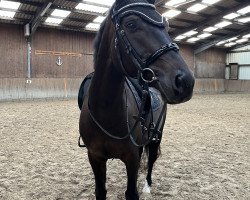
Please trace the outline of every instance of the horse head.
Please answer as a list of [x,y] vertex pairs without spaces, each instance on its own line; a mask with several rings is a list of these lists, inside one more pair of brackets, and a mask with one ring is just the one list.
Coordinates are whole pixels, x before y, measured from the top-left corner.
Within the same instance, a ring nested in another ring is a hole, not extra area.
[[167,103],[173,104],[187,101],[192,97],[194,82],[194,78],[193,74],[189,69],[187,65],[179,53],[179,49],[177,44],[173,43],[168,33],[169,26],[167,21],[156,10],[154,4],[155,0],[116,0],[116,1],[112,8],[110,13],[113,23],[113,28],[115,32],[112,44],[112,56],[116,62],[116,66],[118,66],[126,76],[139,78],[141,83],[147,84],[159,90]]

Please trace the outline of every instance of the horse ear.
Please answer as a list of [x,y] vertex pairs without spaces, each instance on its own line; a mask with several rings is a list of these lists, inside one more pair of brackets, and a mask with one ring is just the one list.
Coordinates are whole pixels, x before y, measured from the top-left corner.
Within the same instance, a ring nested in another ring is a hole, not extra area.
[[155,4],[155,0],[146,0],[151,4]]

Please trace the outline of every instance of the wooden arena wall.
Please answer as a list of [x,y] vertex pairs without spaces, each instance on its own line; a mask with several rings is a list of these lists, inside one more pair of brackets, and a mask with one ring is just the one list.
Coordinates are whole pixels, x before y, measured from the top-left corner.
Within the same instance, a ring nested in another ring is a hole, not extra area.
[[[80,78],[84,77],[86,73],[92,71],[93,62],[92,58],[93,52],[92,44],[95,35],[86,33],[65,31],[53,29],[38,29],[34,35],[31,42],[31,65],[32,71],[31,78]],[[23,78],[27,77],[27,43],[25,37],[24,39],[23,26],[0,24],[0,45],[1,43],[0,51],[1,55],[0,64],[0,78]],[[57,63],[59,56],[62,62],[62,65],[57,65]]]
[[[27,53],[28,51],[27,42],[24,36],[23,26],[16,25],[0,24],[0,51],[1,55],[0,64],[0,100],[46,98],[59,98],[76,97],[81,81],[89,72],[93,71],[93,44],[94,34],[78,32],[64,31],[55,29],[39,28],[34,35],[31,42],[31,83],[27,83],[28,71]],[[61,65],[56,64],[60,62],[58,62],[60,59]]]
[[[93,70],[93,41],[94,36],[92,34],[77,32],[73,32],[51,29],[39,29],[35,34],[33,38],[32,45],[32,74],[33,78],[80,78],[84,77],[87,73]],[[58,65],[57,62],[60,57],[63,65]]]
[[[76,97],[79,86],[84,76],[93,70],[93,46],[94,34],[59,30],[51,28],[39,28],[34,35],[31,42],[32,46],[31,53],[31,83],[27,83],[27,70],[28,66],[27,59],[27,44],[22,26],[16,25],[0,24],[0,53],[1,57],[0,62],[0,100],[44,98],[61,98]],[[236,91],[249,91],[250,86],[249,81],[235,81],[225,80],[226,54],[224,50],[213,48],[194,56],[194,48],[190,45],[180,45],[180,52],[188,65],[195,75],[196,79],[195,92],[213,92]]]
[[0,78],[25,78],[27,69],[27,48],[26,41],[24,37],[23,29],[19,26],[12,25],[0,24],[0,57],[1,55],[0,62]]

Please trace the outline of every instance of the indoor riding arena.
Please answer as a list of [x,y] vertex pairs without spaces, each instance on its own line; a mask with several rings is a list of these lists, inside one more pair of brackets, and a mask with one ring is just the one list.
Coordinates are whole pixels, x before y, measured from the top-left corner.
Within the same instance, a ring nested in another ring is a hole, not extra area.
[[[61,0],[0,0],[0,152],[0,200],[95,200],[95,178],[88,157],[88,148],[78,146],[80,110],[78,106],[78,93],[81,83],[87,75],[97,69],[95,63],[100,53],[94,56],[96,45],[94,41],[101,24],[106,18],[110,18],[111,5],[122,0]],[[166,29],[173,43],[178,44],[180,54],[195,78],[192,98],[188,101],[175,104],[167,103],[167,114],[161,142],[160,154],[153,167],[151,192],[144,192],[144,187],[147,171],[147,152],[142,154],[137,181],[137,187],[140,199],[151,200],[250,200],[250,0],[158,0],[154,1],[140,0],[139,2],[151,4],[150,9],[155,8],[167,21]],[[107,164],[106,188],[108,200],[124,200],[127,188],[127,176],[126,167],[120,159],[108,159]],[[98,39],[109,44],[110,48],[119,48],[119,36],[115,42],[103,41],[105,37]],[[174,51],[167,51],[162,57],[179,52],[174,45]],[[174,70],[176,62],[171,59],[168,61]],[[112,23],[110,33],[117,34]],[[144,5],[139,5],[142,12],[148,8]],[[111,55],[107,60],[111,62],[113,58]],[[152,25],[147,25],[153,27],[149,30],[159,27]],[[132,4],[138,1],[128,0]],[[79,144],[84,145],[81,138]],[[136,10],[138,6],[130,8]],[[142,15],[137,13],[136,18]],[[149,23],[143,18],[145,24]],[[144,14],[148,19],[148,13]]]

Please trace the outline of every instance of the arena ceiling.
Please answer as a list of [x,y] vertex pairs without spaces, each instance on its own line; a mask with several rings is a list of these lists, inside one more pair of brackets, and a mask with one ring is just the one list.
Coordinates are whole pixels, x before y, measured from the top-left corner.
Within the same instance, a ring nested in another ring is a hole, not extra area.
[[[250,0],[156,0],[156,6],[158,11],[168,19],[170,26],[169,32],[173,39],[178,43],[185,43],[194,45],[196,54],[214,46],[228,50],[238,47],[244,46],[250,43]],[[106,15],[114,0],[0,0],[0,22],[5,23],[11,23],[25,25],[29,24],[28,28],[30,31],[30,35],[34,34],[38,27],[47,27],[73,31],[96,32],[100,24]]]

